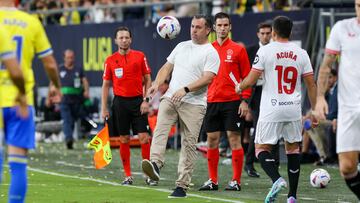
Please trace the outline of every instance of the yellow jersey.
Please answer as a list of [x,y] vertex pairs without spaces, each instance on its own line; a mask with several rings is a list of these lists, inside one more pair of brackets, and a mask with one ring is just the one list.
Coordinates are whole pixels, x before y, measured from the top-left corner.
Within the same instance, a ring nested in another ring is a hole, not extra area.
[[[0,8],[0,25],[6,28],[10,36],[16,51],[16,56],[21,67],[24,77],[28,105],[33,105],[34,101],[33,88],[35,84],[34,73],[32,67],[32,62],[36,53],[39,58],[47,56],[53,52],[50,44],[43,27],[39,20],[31,15],[13,8],[4,8]],[[15,99],[18,93],[18,89],[12,83],[6,70],[0,70],[0,92],[6,96],[5,98],[1,98],[0,103],[0,107],[10,107],[15,106]]]
[[[15,58],[15,50],[11,42],[11,38],[6,29],[1,25],[0,26],[0,70],[6,69],[2,63],[2,61],[7,59],[14,58]],[[0,111],[0,132],[3,127],[2,111]],[[2,101],[3,99],[3,95],[0,89],[0,97]],[[1,135],[0,137],[1,140]]]

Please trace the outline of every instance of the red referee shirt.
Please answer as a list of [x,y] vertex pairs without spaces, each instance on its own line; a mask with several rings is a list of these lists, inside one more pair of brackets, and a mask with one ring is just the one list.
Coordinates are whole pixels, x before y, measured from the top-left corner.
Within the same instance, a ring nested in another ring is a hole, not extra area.
[[143,96],[143,76],[151,73],[150,67],[148,66],[146,57],[143,52],[134,50],[130,50],[128,54],[122,55],[118,52],[116,52],[107,58],[104,64],[104,69],[103,80],[111,80],[113,85],[113,93],[117,96],[128,97]]
[[[216,102],[224,102],[235,101],[240,99],[240,95],[235,93],[235,85],[229,76],[229,73],[232,72],[238,82],[246,77],[250,71],[250,65],[247,53],[245,48],[241,45],[236,43],[230,39],[228,39],[220,46],[217,41],[213,42],[212,44],[217,51],[219,55],[220,59],[220,65],[218,73],[209,86],[208,91],[207,102],[211,103]],[[241,95],[242,98],[250,98],[251,94],[251,88],[243,91]]]

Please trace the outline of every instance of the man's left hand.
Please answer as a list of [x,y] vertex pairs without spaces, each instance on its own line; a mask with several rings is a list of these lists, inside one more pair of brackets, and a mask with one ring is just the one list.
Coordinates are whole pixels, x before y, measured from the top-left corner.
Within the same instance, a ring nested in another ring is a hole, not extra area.
[[311,122],[311,127],[314,128],[316,128],[319,124],[319,115],[318,117],[317,112],[312,110],[310,114],[310,118],[312,123]]
[[140,111],[142,115],[148,113],[149,111],[149,103],[145,101],[143,101],[140,107]]
[[238,113],[240,116],[241,117],[245,117],[247,114],[249,109],[248,104],[244,101],[243,100],[240,104],[238,111]]
[[24,119],[28,117],[29,115],[29,113],[28,108],[26,95],[20,94],[16,97],[16,102],[18,103],[19,107],[17,110],[17,113],[20,117]]
[[332,127],[333,133],[336,133],[337,127],[337,119],[333,119],[332,122]]
[[171,98],[171,99],[173,102],[177,102],[181,101],[181,100],[186,94],[185,90],[183,89],[185,88],[180,88],[182,89],[177,90],[173,95]]

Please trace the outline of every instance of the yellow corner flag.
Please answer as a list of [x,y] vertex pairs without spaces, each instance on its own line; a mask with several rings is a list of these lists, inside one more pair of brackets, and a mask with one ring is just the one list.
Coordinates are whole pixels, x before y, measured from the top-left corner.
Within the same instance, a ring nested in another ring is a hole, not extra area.
[[90,149],[94,149],[95,151],[94,158],[94,164],[96,169],[100,169],[111,163],[112,157],[110,146],[109,136],[108,127],[108,126],[105,122],[105,127],[89,142],[87,146]]

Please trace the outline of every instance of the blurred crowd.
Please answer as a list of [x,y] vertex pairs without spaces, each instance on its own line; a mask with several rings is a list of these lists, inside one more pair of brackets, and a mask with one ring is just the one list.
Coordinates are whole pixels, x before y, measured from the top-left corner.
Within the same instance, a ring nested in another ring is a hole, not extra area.
[[[95,23],[120,22],[131,19],[139,19],[150,18],[154,23],[163,16],[168,15],[179,17],[191,16],[205,10],[212,14],[222,11],[241,15],[247,12],[267,12],[275,10],[293,10],[306,6],[308,1],[300,0],[216,0],[202,5],[198,3],[170,4],[156,4],[164,0],[20,0],[18,7],[28,12],[32,12],[39,17],[44,24],[69,25],[74,25],[82,23]],[[60,11],[52,14],[51,10],[68,9],[75,8],[79,10],[65,11]],[[145,2],[155,3],[150,7],[146,8],[140,4]],[[126,5],[124,6],[135,5],[128,7],[120,7],[117,5]],[[39,11],[43,11],[41,14],[35,13]],[[204,6],[207,8],[200,8]]]

